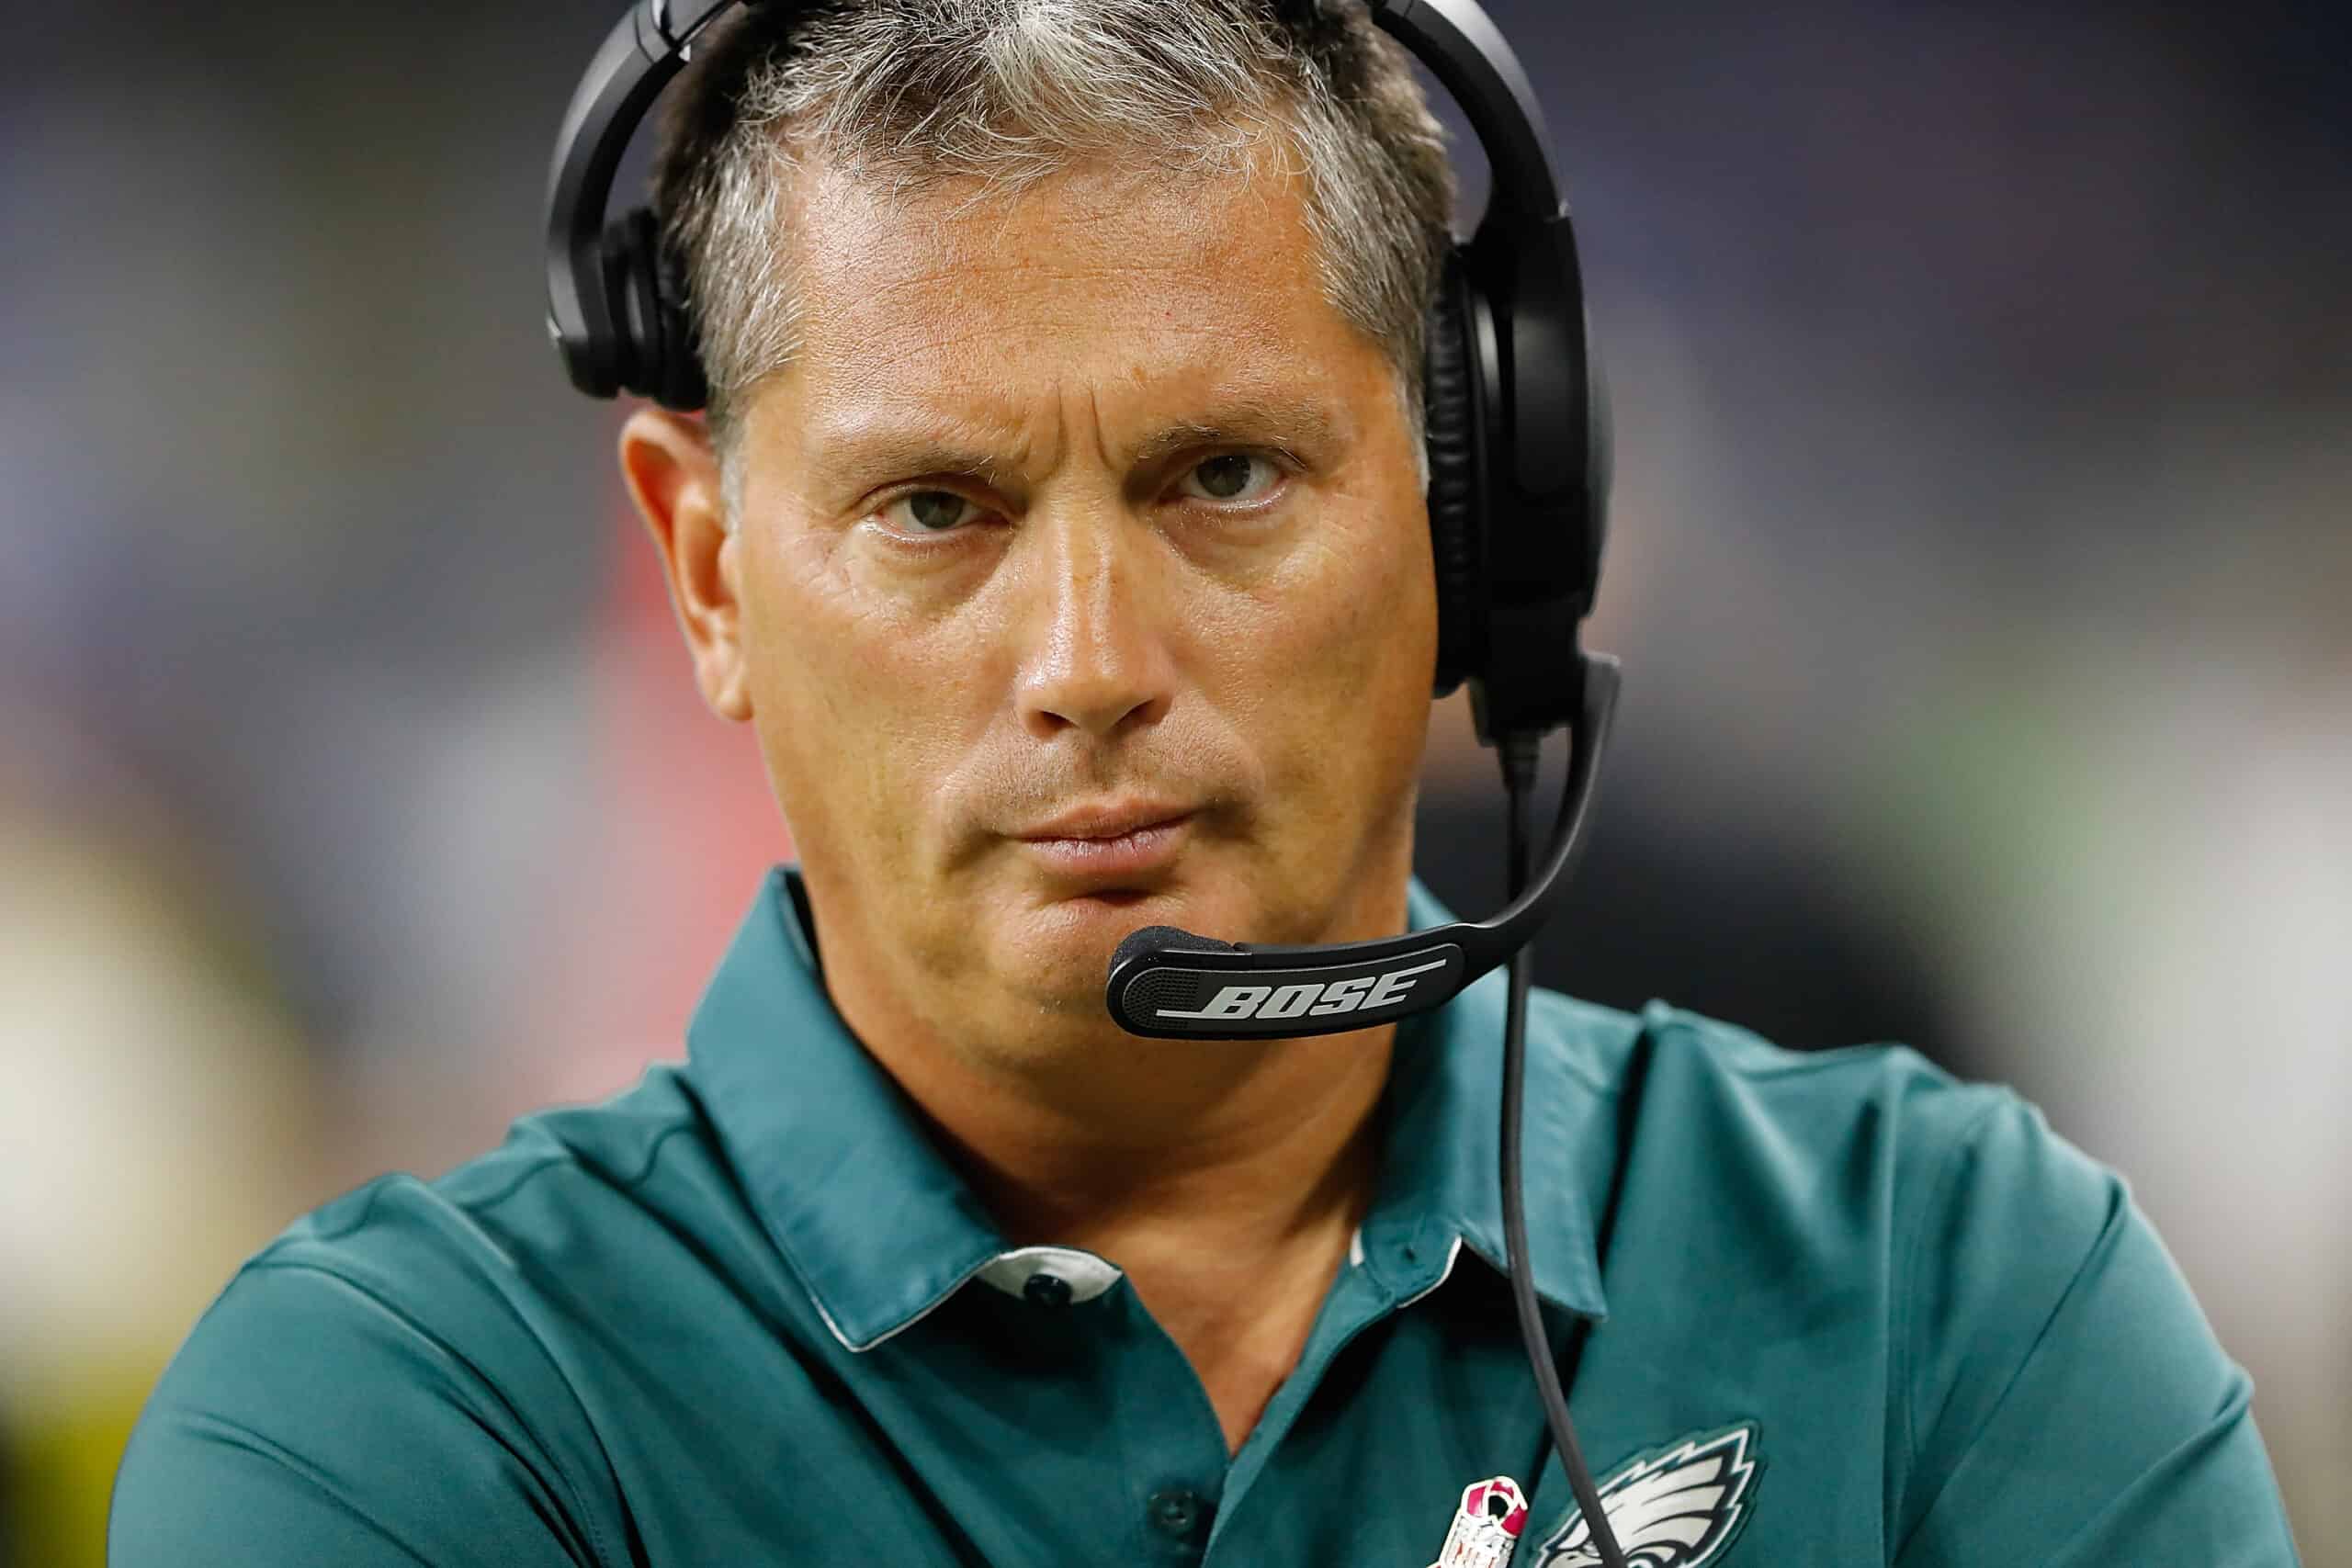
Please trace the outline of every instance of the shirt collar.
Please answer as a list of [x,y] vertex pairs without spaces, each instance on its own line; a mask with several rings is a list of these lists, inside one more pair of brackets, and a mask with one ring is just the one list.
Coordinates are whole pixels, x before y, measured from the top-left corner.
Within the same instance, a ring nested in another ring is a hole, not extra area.
[[[1408,1301],[1446,1280],[1464,1247],[1499,1272],[1505,1266],[1499,1179],[1499,1102],[1508,975],[1498,968],[1442,1008],[1399,1025],[1389,1086],[1382,1182],[1360,1241],[1368,1264]],[[1605,1315],[1591,1208],[1577,1158],[1579,1145],[1608,1121],[1595,1115],[1597,1090],[1573,1063],[1574,1043],[1545,1024],[1532,1006],[1527,1033],[1522,1183],[1537,1295],[1555,1306],[1596,1319]],[[1415,878],[1408,894],[1408,924],[1417,931],[1453,921],[1453,914]]]
[[[688,1025],[689,1071],[761,1221],[842,1345],[862,1352],[913,1324],[976,1276],[1008,1290],[1043,1263],[1069,1281],[1080,1298],[1108,1289],[1119,1274],[1104,1261],[1071,1248],[1011,1249],[973,1193],[933,1146],[910,1102],[846,1029],[825,993],[806,898],[796,866],[773,867]],[[1416,1298],[1442,1283],[1464,1245],[1492,1265],[1501,1261],[1497,1121],[1505,976],[1493,974],[1442,1009],[1402,1025],[1387,1094],[1384,1177],[1359,1240],[1364,1265],[1402,1301]],[[1557,1305],[1599,1317],[1601,1307],[1590,1224],[1565,1135],[1554,1135],[1562,1094],[1591,1095],[1532,1029],[1525,1181],[1538,1292]],[[1416,930],[1453,917],[1416,881],[1408,908]]]
[[688,1064],[730,1161],[763,1223],[837,1338],[851,1350],[867,1349],[916,1321],[1008,1248],[977,1199],[933,1146],[903,1093],[849,1032],[824,990],[804,893],[796,867],[773,867],[688,1025]]

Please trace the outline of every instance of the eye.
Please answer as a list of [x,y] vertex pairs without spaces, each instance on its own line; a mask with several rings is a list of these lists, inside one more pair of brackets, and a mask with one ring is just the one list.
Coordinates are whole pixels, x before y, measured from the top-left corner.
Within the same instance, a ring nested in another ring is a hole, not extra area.
[[1266,457],[1248,453],[1230,453],[1205,459],[1187,471],[1182,492],[1191,498],[1220,502],[1259,500],[1281,479],[1281,468]]
[[888,524],[905,524],[898,531],[917,536],[944,534],[981,515],[980,510],[960,494],[942,490],[921,490],[904,493],[884,505],[876,514]]

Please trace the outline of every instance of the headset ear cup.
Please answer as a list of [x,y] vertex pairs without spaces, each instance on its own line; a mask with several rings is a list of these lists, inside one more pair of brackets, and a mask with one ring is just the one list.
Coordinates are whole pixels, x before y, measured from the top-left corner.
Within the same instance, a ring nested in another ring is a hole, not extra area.
[[1481,516],[1476,389],[1479,379],[1469,333],[1468,283],[1456,253],[1449,254],[1437,297],[1428,314],[1424,370],[1426,444],[1430,472],[1428,504],[1439,615],[1433,694],[1447,695],[1465,680],[1480,675],[1486,644],[1483,521]]
[[641,345],[636,326],[639,310],[637,302],[629,222],[625,218],[609,223],[603,232],[599,260],[600,271],[611,328],[610,367],[616,392],[636,392],[641,381]]
[[608,225],[604,237],[603,264],[616,341],[618,388],[683,412],[702,408],[706,392],[678,270],[667,264],[654,216],[640,206]]
[[687,413],[703,409],[707,400],[707,388],[699,355],[699,347],[687,301],[689,297],[684,266],[667,246],[659,243],[658,231],[654,243],[655,295],[662,333],[660,384],[653,394],[664,407]]
[[604,231],[603,265],[615,340],[615,367],[620,391],[646,396],[653,386],[659,365],[659,306],[647,243],[651,227],[650,215],[641,207],[613,220]]

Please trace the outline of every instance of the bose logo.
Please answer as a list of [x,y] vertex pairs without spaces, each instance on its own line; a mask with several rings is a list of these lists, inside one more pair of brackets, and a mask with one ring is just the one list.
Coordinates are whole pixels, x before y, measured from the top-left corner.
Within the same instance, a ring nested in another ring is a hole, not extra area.
[[1320,983],[1297,983],[1282,986],[1239,984],[1225,986],[1199,1010],[1159,1009],[1156,1015],[1159,1018],[1220,1020],[1257,1019],[1278,1020],[1311,1015],[1334,1015],[1383,1007],[1402,999],[1414,985],[1414,976],[1446,965],[1442,958],[1404,969]]

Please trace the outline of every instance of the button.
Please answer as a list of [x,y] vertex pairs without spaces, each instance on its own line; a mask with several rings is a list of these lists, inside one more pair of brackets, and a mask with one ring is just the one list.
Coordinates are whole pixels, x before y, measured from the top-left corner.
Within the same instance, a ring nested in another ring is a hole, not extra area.
[[1170,1488],[1153,1494],[1148,1501],[1148,1515],[1153,1526],[1166,1536],[1179,1540],[1190,1537],[1201,1522],[1206,1509],[1204,1500],[1192,1491],[1181,1488]]
[[1072,1288],[1068,1280],[1057,1275],[1046,1272],[1039,1272],[1030,1276],[1023,1285],[1023,1293],[1025,1299],[1033,1304],[1047,1307],[1060,1307],[1069,1305],[1072,1298]]

